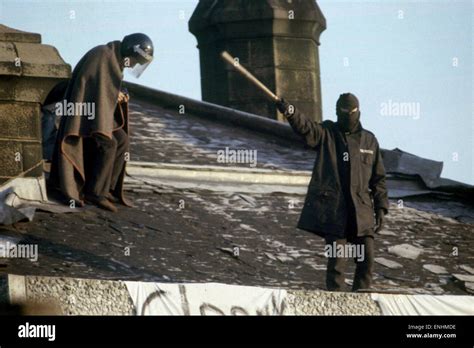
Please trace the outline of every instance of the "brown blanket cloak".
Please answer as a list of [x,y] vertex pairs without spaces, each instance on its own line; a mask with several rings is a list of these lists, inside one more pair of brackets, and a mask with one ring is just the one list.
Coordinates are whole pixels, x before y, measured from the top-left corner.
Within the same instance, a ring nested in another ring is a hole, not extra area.
[[[78,114],[79,108],[75,108],[73,115],[62,116],[57,138],[50,178],[50,183],[61,191],[67,198],[82,202],[81,191],[85,182],[85,162],[83,144],[83,137],[90,137],[95,133],[99,133],[111,139],[113,131],[123,127],[128,134],[128,104],[117,105],[117,101],[123,77],[122,57],[120,51],[121,41],[115,41],[91,49],[79,62],[74,70],[66,92],[65,99],[68,105],[86,103],[93,105],[95,113],[94,117]],[[113,194],[124,204],[128,205],[122,193],[123,181],[125,174],[125,166],[124,166]],[[118,127],[114,128],[114,116],[117,121]]]

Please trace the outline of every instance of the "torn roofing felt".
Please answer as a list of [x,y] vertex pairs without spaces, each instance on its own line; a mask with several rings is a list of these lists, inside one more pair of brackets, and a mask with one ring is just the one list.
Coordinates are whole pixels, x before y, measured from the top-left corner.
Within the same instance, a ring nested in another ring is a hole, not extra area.
[[382,150],[382,155],[388,179],[388,184],[391,196],[396,197],[425,194],[454,194],[460,197],[473,200],[474,192],[474,186],[449,179],[441,178],[441,174],[444,163],[427,159],[408,153],[397,148],[393,150]]
[[419,175],[428,188],[433,188],[438,185],[436,184],[440,178],[443,166],[443,162],[440,162],[427,159],[405,152],[397,148],[393,150],[382,150],[382,152],[385,168],[387,173],[407,175]]

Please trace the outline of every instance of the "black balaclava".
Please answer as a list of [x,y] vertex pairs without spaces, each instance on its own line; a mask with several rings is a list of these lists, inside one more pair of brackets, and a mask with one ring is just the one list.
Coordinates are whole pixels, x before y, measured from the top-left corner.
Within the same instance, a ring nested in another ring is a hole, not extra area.
[[[345,132],[354,132],[357,128],[359,124],[360,117],[359,102],[356,96],[350,93],[344,93],[346,94],[341,94],[337,102],[336,106],[337,122],[340,129]],[[358,111],[353,111],[356,107]]]

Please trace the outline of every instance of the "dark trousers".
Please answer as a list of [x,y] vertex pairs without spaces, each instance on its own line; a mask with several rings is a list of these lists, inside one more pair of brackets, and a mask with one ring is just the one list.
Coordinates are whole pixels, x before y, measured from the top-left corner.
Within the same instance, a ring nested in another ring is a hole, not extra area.
[[[370,289],[372,282],[372,277],[374,262],[374,240],[373,236],[366,236],[360,237],[351,238],[352,245],[358,246],[356,245],[363,246],[363,259],[359,260],[356,256],[353,261],[356,263],[356,269],[352,287],[352,291],[356,291],[360,289]],[[328,257],[326,280],[326,286],[329,291],[343,291],[345,275],[344,275],[347,264],[347,257]],[[347,239],[326,238],[326,245],[331,245],[332,248],[334,244],[343,246],[349,243]]]
[[56,120],[56,115],[52,112],[42,108],[41,128],[42,126],[42,141],[43,155],[43,159],[50,161],[52,160],[57,135]]
[[86,139],[85,144],[85,154],[87,166],[86,171],[86,181],[84,189],[85,194],[97,197],[103,197],[108,193],[115,188],[119,176],[125,163],[125,155],[129,147],[129,139],[127,133],[122,129],[113,132],[112,140],[101,134],[95,134],[90,138]]

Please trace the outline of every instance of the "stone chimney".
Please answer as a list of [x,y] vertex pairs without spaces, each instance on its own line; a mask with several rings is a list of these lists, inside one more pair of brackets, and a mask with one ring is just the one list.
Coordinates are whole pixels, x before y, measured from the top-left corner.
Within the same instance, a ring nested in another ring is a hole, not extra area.
[[41,133],[41,117],[40,108],[50,90],[60,81],[70,77],[71,67],[63,61],[57,50],[52,46],[41,44],[41,35],[13,29],[0,24],[0,185],[17,176],[34,177],[39,177],[43,176]]
[[326,21],[316,2],[309,0],[230,0],[226,1],[200,0],[189,22],[189,30],[196,36],[200,55],[202,96],[203,100],[279,120],[284,120],[283,115],[279,114],[273,102],[267,100],[263,94],[221,60],[220,53],[225,49],[259,79],[278,95],[290,101],[303,112],[316,120],[321,120],[322,109],[321,100],[321,90],[318,47],[320,34],[326,29]]

